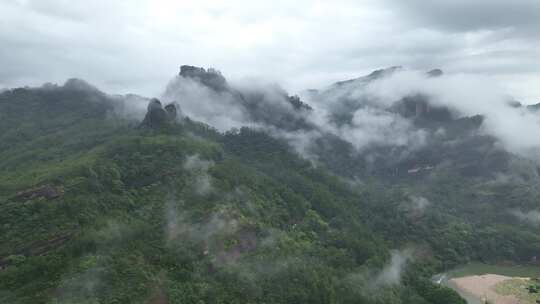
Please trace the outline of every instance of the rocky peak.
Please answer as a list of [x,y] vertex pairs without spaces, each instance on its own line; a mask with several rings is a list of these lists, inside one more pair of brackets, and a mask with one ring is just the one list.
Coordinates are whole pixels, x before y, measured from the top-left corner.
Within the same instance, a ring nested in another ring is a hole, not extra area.
[[177,115],[177,108],[175,104],[171,103],[167,105],[163,108],[161,103],[156,97],[150,100],[147,108],[147,112],[141,126],[153,128],[158,128],[170,123],[174,123],[176,119]]
[[173,121],[173,123],[176,119],[178,114],[177,106],[173,103],[170,103],[164,107],[164,109],[167,115],[167,120],[169,121]]
[[[64,83],[63,88],[68,90],[75,91],[81,91],[92,92],[101,93],[98,89],[82,79],[72,78],[70,79],[69,79]],[[48,86],[49,89],[52,86]]]
[[363,82],[367,82],[382,78],[391,75],[397,71],[402,70],[402,66],[392,66],[392,67],[381,69],[376,70],[370,73],[369,75],[353,79],[337,82],[332,86],[338,87],[356,82],[358,81]]
[[154,110],[161,109],[162,109],[162,105],[160,101],[156,98],[152,98],[149,103],[147,107],[147,111],[150,112]]
[[401,66],[394,66],[387,68],[383,69],[379,69],[374,71],[367,76],[367,77],[372,79],[376,79],[390,75],[397,71],[399,71],[403,69]]
[[218,70],[211,68],[205,69],[201,67],[197,67],[188,65],[181,65],[179,76],[192,79],[199,82],[204,85],[218,91],[226,90],[227,86],[227,81]]
[[434,69],[428,72],[427,73],[428,77],[439,77],[443,75],[445,73],[440,69]]

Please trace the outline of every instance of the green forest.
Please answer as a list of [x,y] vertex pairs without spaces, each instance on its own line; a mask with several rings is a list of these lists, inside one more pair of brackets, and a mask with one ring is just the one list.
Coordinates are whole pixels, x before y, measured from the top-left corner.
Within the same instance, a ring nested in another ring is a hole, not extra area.
[[315,164],[298,153],[284,140],[257,129],[245,127],[224,132],[190,118],[151,126],[114,114],[115,100],[100,91],[44,87],[13,89],[0,93],[0,303],[184,303],[434,303],[466,303],[455,292],[430,281],[433,275],[472,261],[529,264],[540,251],[538,228],[509,215],[507,210],[516,208],[531,209],[539,206],[540,190],[536,178],[497,182],[483,178],[466,176],[451,168],[439,170],[425,179],[390,179],[368,174],[360,180],[341,174],[340,167],[322,162]]

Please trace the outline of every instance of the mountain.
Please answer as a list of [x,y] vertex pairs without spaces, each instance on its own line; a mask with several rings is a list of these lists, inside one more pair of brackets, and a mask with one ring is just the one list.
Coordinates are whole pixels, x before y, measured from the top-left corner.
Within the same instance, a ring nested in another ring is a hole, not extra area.
[[527,108],[528,109],[535,112],[540,110],[540,103],[532,105],[528,105]]
[[238,88],[231,86],[220,72],[214,69],[207,69],[185,65],[180,67],[180,73],[167,87],[164,95],[165,99],[172,101],[179,99],[184,100],[184,108],[187,108],[185,98],[191,98],[196,111],[201,111],[201,100],[208,102],[208,113],[203,113],[209,116],[226,116],[224,112],[229,111],[228,115],[234,116],[233,109],[236,113],[237,119],[246,124],[251,123],[261,124],[291,131],[312,127],[301,114],[312,111],[308,105],[302,102],[298,96],[289,96],[286,91],[276,85],[270,85],[260,88],[256,87]]
[[[534,162],[501,148],[494,136],[481,133],[484,116],[458,116],[454,108],[433,104],[428,96],[420,94],[383,104],[353,94],[355,81],[364,85],[389,73],[379,72],[312,93],[312,105],[274,85],[233,85],[217,70],[183,66],[159,100],[132,95],[109,95],[81,80],[69,80],[63,85],[13,89],[0,93],[0,297],[9,303],[465,303],[454,291],[430,282],[431,275],[470,261],[533,263],[540,249],[536,223],[511,214],[539,209],[538,173]],[[318,115],[321,102],[328,108],[323,119]],[[417,136],[424,140],[413,148]],[[394,133],[410,136],[404,141]],[[213,122],[226,128],[216,129]]]
[[[318,138],[309,148],[311,154],[315,155],[334,172],[351,178],[364,178],[370,176],[377,176],[387,180],[405,180],[430,177],[433,170],[456,172],[461,176],[492,178],[502,174],[512,174],[514,163],[523,161],[519,156],[503,148],[496,137],[485,132],[484,116],[481,112],[474,115],[463,115],[453,106],[433,103],[430,96],[420,92],[405,96],[398,99],[383,102],[365,92],[367,87],[377,80],[397,73],[400,69],[395,67],[376,71],[367,76],[334,84],[325,90],[313,91],[308,94],[310,99],[326,108],[328,120],[325,124],[326,130],[330,129],[332,134]],[[428,78],[439,77],[444,74],[439,70],[434,70],[427,73]],[[538,165],[532,165],[531,175],[536,176],[539,169]],[[369,133],[380,133],[375,136]]]

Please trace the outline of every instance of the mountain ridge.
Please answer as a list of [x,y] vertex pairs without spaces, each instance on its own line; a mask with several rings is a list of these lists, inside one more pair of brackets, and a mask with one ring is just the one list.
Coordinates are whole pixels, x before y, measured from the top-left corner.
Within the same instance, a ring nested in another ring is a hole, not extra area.
[[[484,118],[477,116],[456,118],[445,115],[429,117],[420,97],[407,109],[368,109],[367,114],[406,121],[405,128],[430,130],[435,137],[422,149],[409,151],[398,141],[397,146],[376,144],[364,150],[310,117],[319,109],[297,109],[287,93],[275,88],[227,88],[221,80],[218,94],[197,83],[195,89],[185,73],[172,81],[175,94],[160,97],[160,102],[140,97],[108,95],[76,80],[66,86],[11,90],[0,94],[1,129],[0,174],[0,296],[11,303],[153,303],[157,297],[169,303],[234,303],[240,301],[286,303],[465,303],[453,291],[430,282],[431,275],[470,261],[532,263],[540,248],[535,224],[511,215],[517,210],[525,214],[539,207],[538,178],[531,163],[511,153],[498,154],[494,138],[478,133]],[[224,103],[231,113],[240,108],[242,123],[257,123],[223,131],[190,117],[190,98],[216,107]],[[175,100],[177,115],[167,117],[166,122],[139,127],[145,115],[156,111],[167,114],[162,105]],[[303,152],[296,144],[311,132],[320,132]],[[194,69],[199,78],[209,71]],[[444,125],[445,135],[436,133]],[[387,272],[398,274],[388,279]]]

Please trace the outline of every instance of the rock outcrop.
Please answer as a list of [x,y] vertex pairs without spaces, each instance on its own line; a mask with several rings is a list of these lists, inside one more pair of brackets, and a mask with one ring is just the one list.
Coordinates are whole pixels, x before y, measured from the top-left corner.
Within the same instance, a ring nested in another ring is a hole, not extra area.
[[173,103],[166,105],[164,108],[159,100],[155,98],[150,100],[148,105],[147,112],[141,126],[152,128],[158,128],[168,124],[175,123],[177,116],[177,106]]
[[222,91],[227,89],[228,87],[226,79],[223,76],[218,70],[212,68],[204,69],[204,68],[187,65],[181,65],[179,76],[186,78],[190,78],[195,80],[206,86],[211,88],[217,91]]
[[29,200],[37,198],[44,198],[48,200],[51,200],[62,196],[64,193],[63,189],[52,185],[44,185],[39,187],[18,192],[14,197],[17,200]]
[[177,114],[178,116],[176,104],[172,103],[165,106],[164,109],[166,113],[167,119],[167,121],[173,122],[176,121],[177,116]]

